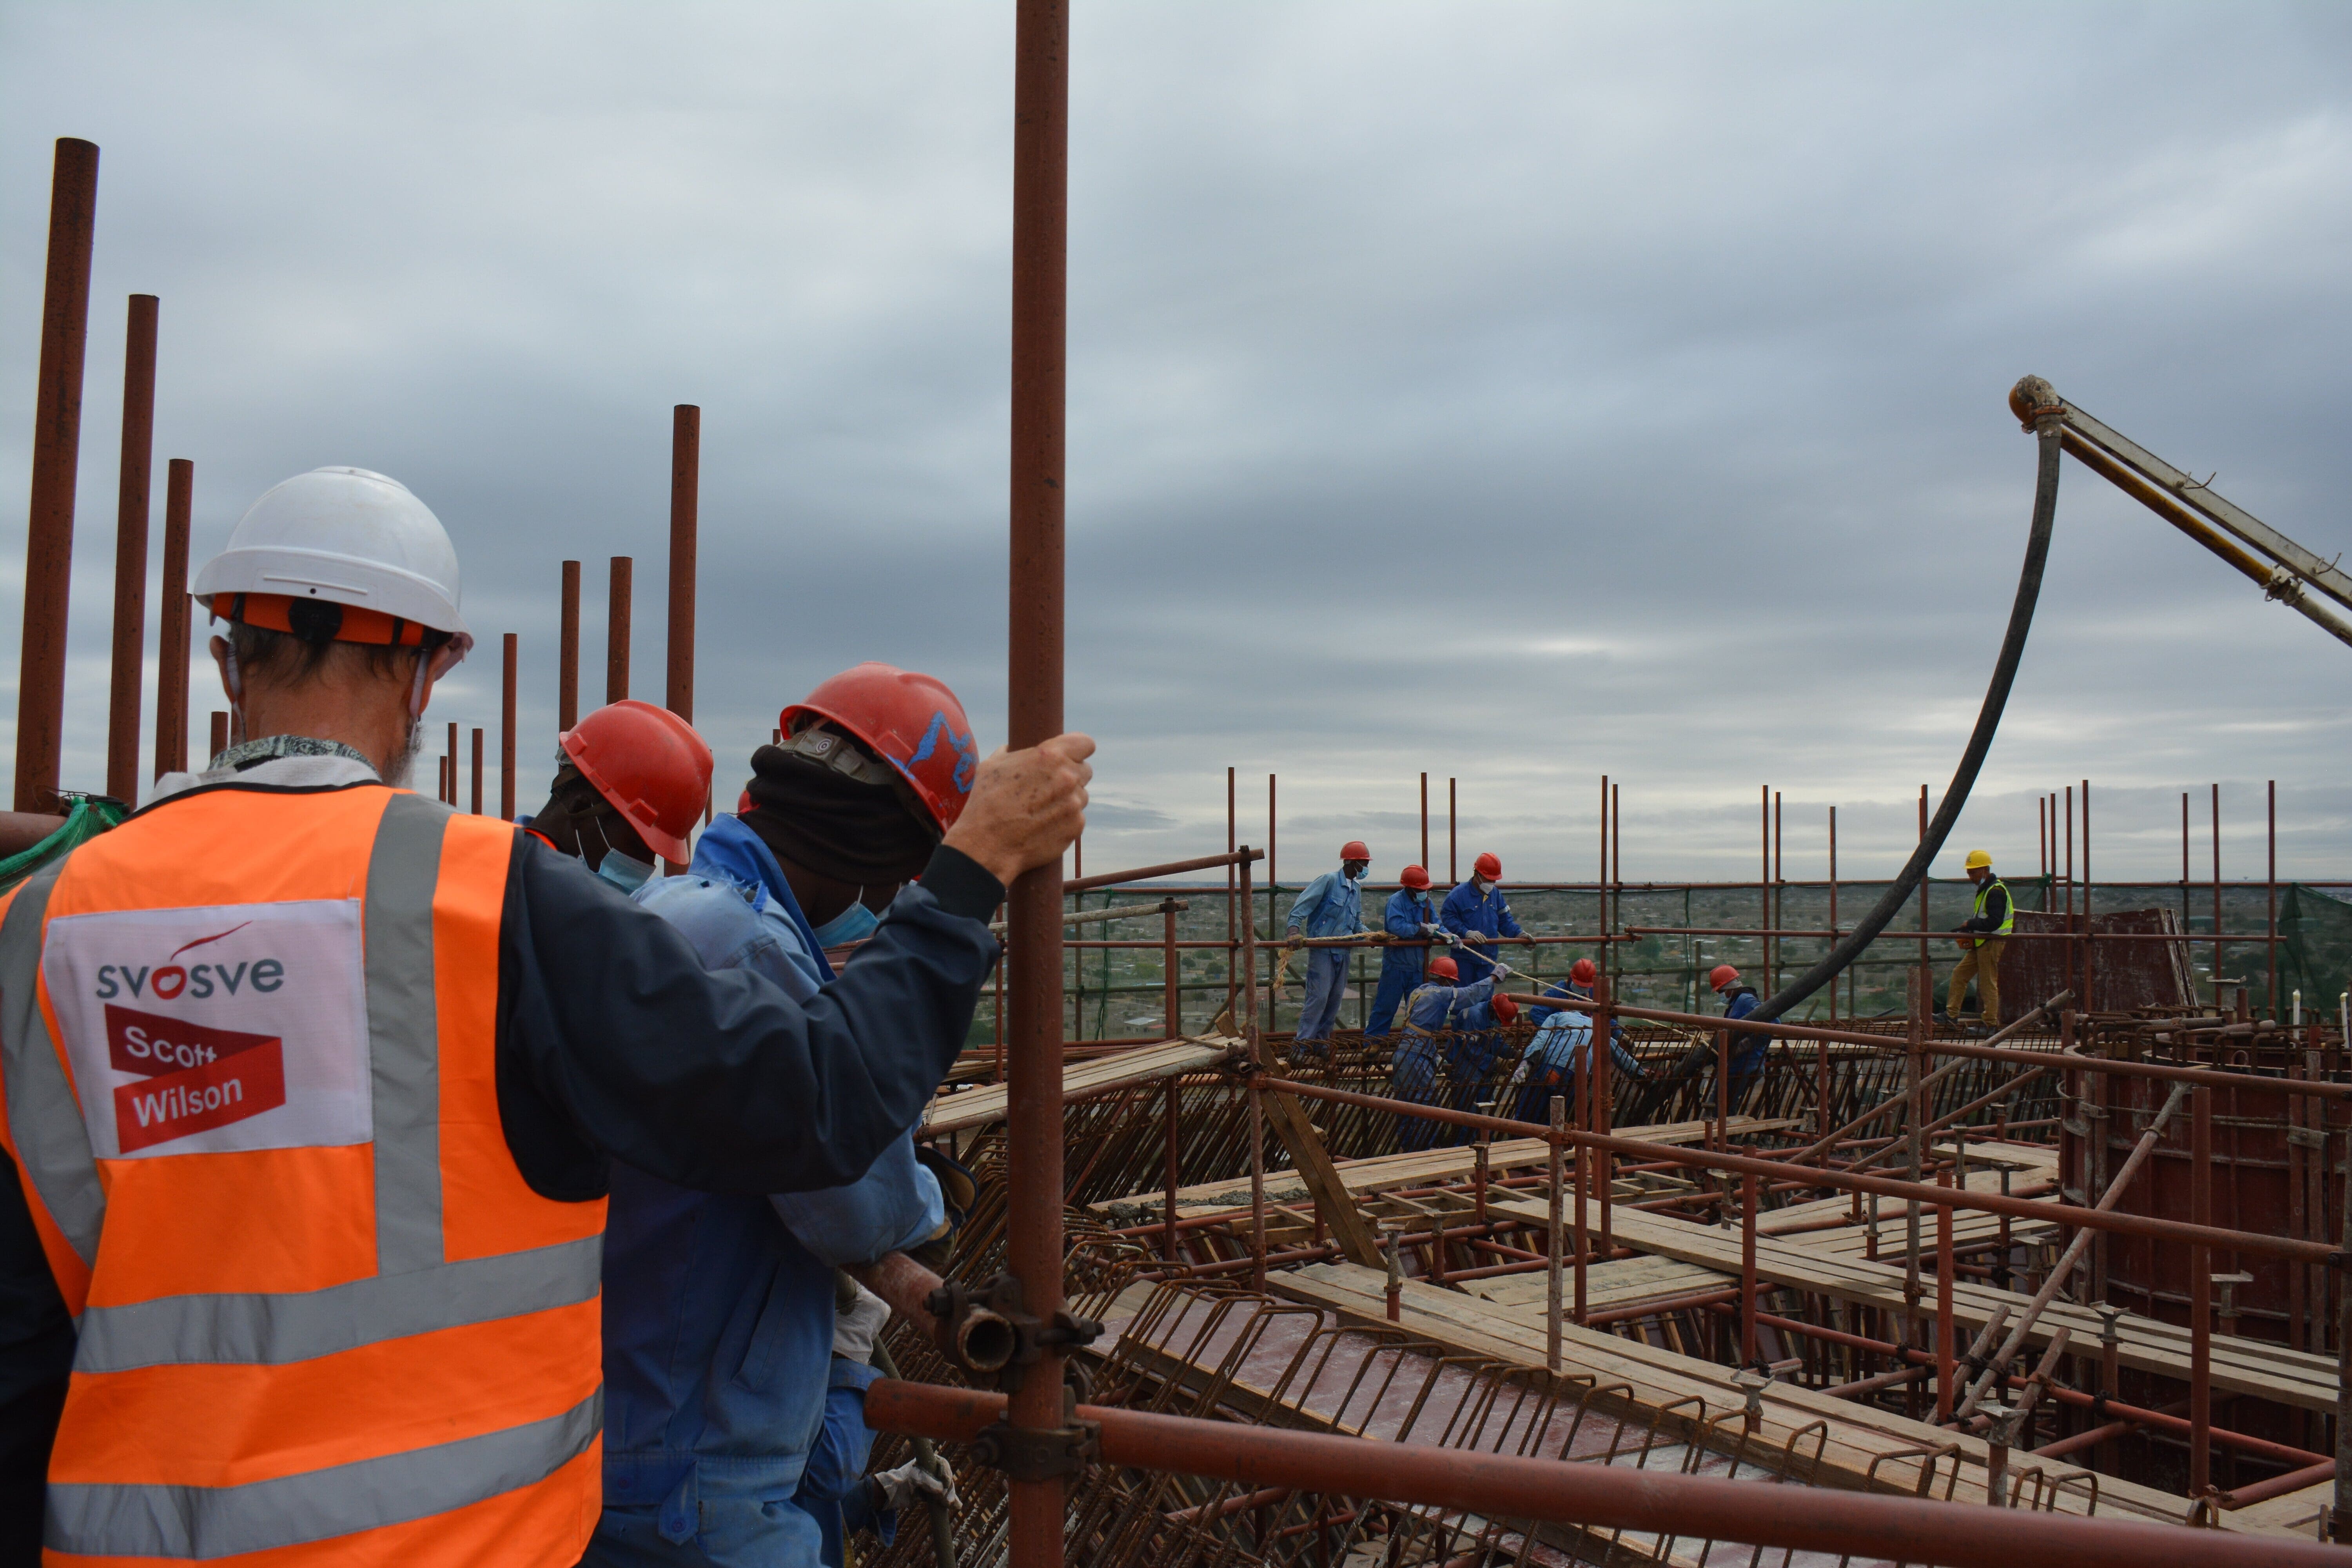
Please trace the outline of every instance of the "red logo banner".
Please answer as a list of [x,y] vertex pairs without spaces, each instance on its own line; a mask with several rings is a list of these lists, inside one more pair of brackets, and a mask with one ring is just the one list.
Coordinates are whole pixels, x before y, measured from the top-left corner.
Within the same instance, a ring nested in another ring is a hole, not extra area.
[[286,1103],[282,1045],[279,1037],[216,1028],[110,1005],[105,1008],[110,1064],[148,1080],[114,1089],[117,1133],[121,1149],[126,1152],[241,1121]]

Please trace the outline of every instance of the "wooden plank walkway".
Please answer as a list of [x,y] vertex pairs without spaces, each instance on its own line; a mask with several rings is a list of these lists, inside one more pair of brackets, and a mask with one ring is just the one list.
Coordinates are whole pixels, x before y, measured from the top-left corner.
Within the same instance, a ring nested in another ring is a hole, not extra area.
[[[1764,1392],[1761,1437],[1777,1447],[1813,1422],[1824,1423],[1828,1433],[1816,1479],[1822,1485],[1909,1492],[1918,1480],[1922,1448],[1956,1448],[1962,1466],[1953,1497],[1954,1505],[1983,1505],[1987,1446],[1979,1439],[1778,1382]],[[1563,1368],[1627,1390],[1633,1402],[1654,1410],[1696,1399],[1712,1414],[1740,1407],[1745,1395],[1729,1382],[1731,1369],[1572,1324],[1562,1326]],[[1541,1304],[1511,1308],[1409,1279],[1403,1284],[1401,1328],[1456,1351],[1539,1370],[1546,1361]],[[1377,1271],[1346,1264],[1329,1264],[1269,1276],[1271,1292],[1333,1310],[1367,1327],[1385,1325],[1384,1277]],[[2097,1506],[2100,1516],[2181,1523],[2187,1500],[2112,1477],[2101,1477]],[[2219,1527],[2240,1533],[2286,1534],[2269,1521],[2223,1513]],[[2057,1508],[2070,1513],[2086,1512],[2086,1499],[2071,1491],[2059,1494]],[[2075,1472],[2071,1466],[2044,1465],[2051,1477]],[[2017,1455],[2011,1473],[2034,1460]],[[1944,1494],[1940,1473],[1934,1490]]]
[[[1789,1238],[1759,1236],[1756,1251],[1759,1279],[1846,1301],[1901,1312],[1905,1270],[1899,1262],[1868,1261],[1843,1245],[1824,1245],[1826,1232]],[[2216,1333],[2210,1340],[2214,1388],[2321,1412],[2333,1412],[2338,1394],[2335,1360],[2267,1342]],[[1622,1245],[1737,1277],[1742,1267],[1739,1232],[1619,1210],[1614,1237]],[[2189,1362],[2189,1330],[2129,1313],[2117,1320],[2120,1363],[2173,1378],[2185,1378]],[[1964,1343],[2002,1304],[2011,1307],[2013,1321],[2030,1301],[2030,1295],[1956,1279],[1953,1313]],[[2087,1307],[2058,1302],[2046,1309],[2027,1342],[2042,1345],[2060,1326],[2071,1330],[2073,1345],[2095,1354],[2101,1336],[2099,1316]],[[1490,1206],[1534,1218],[1548,1215],[1548,1206],[1517,1197],[1490,1199]],[[1932,1317],[1935,1302],[1932,1282],[1923,1309]],[[1972,1216],[1981,1225],[1995,1216]],[[1923,1227],[1932,1237],[1932,1220]]]
[[[1398,1188],[1423,1186],[1470,1179],[1475,1169],[1475,1148],[1462,1146],[1334,1162],[1340,1179],[1350,1194],[1362,1197]],[[1540,1138],[1499,1140],[1489,1146],[1489,1170],[1496,1174],[1545,1166],[1549,1144]],[[1249,1203],[1246,1176],[1180,1187],[1176,1194],[1181,1214],[1189,1206],[1210,1208]],[[1678,1146],[1698,1142],[1709,1135],[1712,1121],[1686,1121],[1622,1129],[1622,1135]],[[1306,1201],[1310,1195],[1294,1172],[1276,1171],[1266,1173],[1266,1196],[1272,1202]],[[1798,1120],[1736,1117],[1730,1120],[1729,1131],[1735,1137],[1800,1125]],[[1114,1201],[1127,1205],[1144,1199],[1157,1204],[1162,1194],[1155,1190]],[[1096,1213],[1108,1212],[1108,1202],[1091,1205]]]
[[[1233,1037],[1212,1035],[1141,1047],[1065,1068],[1063,1099],[1067,1103],[1137,1084],[1157,1081],[1214,1067],[1244,1044]],[[1004,1084],[993,1084],[939,1097],[925,1110],[921,1132],[926,1137],[992,1125],[1004,1120],[1009,1090]]]

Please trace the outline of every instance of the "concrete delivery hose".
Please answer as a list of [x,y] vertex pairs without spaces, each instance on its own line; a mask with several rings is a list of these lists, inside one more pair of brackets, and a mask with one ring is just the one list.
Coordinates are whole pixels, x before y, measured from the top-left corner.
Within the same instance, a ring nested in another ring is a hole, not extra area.
[[2042,579],[2054,520],[2064,406],[2047,380],[2028,375],[2011,393],[2011,406],[2029,421],[2038,442],[2038,473],[2029,539],[2006,633],[1976,723],[1947,792],[1912,857],[1874,908],[1824,959],[1759,1005],[1752,1016],[1760,1020],[1777,1019],[1841,974],[1889,923],[1917,888],[1962,810],[1997,731],[2027,639]]

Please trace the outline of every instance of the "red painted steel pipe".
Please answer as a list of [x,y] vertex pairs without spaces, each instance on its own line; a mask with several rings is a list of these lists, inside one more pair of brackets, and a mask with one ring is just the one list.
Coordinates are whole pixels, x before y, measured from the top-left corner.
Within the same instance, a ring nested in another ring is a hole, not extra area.
[[[1754,1483],[1629,1468],[1556,1461],[1080,1405],[1078,1418],[1098,1424],[1104,1461],[1223,1479],[1258,1489],[1278,1487],[1461,1510],[1502,1519],[1534,1520],[1961,1568],[2138,1568],[2156,1561],[2173,1568],[2341,1568],[2334,1549],[2315,1542],[2102,1518],[1958,1507],[1918,1499]],[[882,1379],[867,1391],[865,1419],[877,1430],[968,1443],[1005,1411],[1002,1394]]]
[[666,689],[665,707],[690,723],[693,720],[698,515],[699,406],[680,404],[674,406],[668,563]]
[[193,462],[174,458],[167,463],[167,490],[159,616],[159,652],[154,750],[154,777],[187,768],[190,664],[190,602],[187,595],[189,542],[193,496]]
[[[1935,1039],[1927,1043],[1930,1052],[2042,1068],[2052,1067],[2241,1089],[2252,1087],[2318,1098],[2352,1099],[2352,1085],[2308,1079],[2300,1080],[2138,1061],[2129,1061]],[[1740,1021],[1741,1032],[1767,1034],[1778,1038],[1813,1040],[1868,1046],[1891,1056],[1904,1047],[1903,1037],[1769,1021],[1759,1022],[1751,1018]],[[1722,1017],[1618,1004],[1612,1010],[1618,1016],[1714,1031],[1723,1028]],[[1522,1005],[1555,1006],[1559,999],[1519,993],[1507,994]]]
[[0,813],[0,857],[13,856],[34,847],[63,826],[67,818],[57,814]]
[[[1058,0],[1017,0],[1015,26],[1009,485],[1008,742],[1014,750],[1037,745],[1065,730],[1065,500],[1068,58],[1066,6]],[[1063,1129],[1062,1098],[1063,874],[1059,860],[1020,876],[1009,891],[1007,1032],[1008,1263],[1023,1286],[1026,1310],[1047,1320],[1063,1306]],[[1065,1484],[1057,1478],[1009,1481],[1009,1568],[1062,1568]],[[994,1405],[1020,1429],[1052,1429],[1063,1425],[1064,1357],[1050,1349],[1025,1374],[1019,1393]]]
[[33,443],[16,735],[14,807],[20,814],[55,811],[60,775],[68,617],[99,149],[88,141],[63,137],[56,142]]
[[558,720],[559,731],[569,731],[577,723],[582,563],[566,559],[561,565],[561,605],[560,609]]
[[[1832,1168],[1800,1167],[1757,1158],[1687,1149],[1570,1129],[1563,1135],[1568,1142],[1680,1165],[1690,1165],[1918,1201],[1928,1205],[1945,1202],[1959,1208],[2256,1253],[2306,1263],[2331,1265],[2339,1254],[2326,1244],[2251,1232],[2232,1231],[2148,1216],[2031,1201],[1995,1194],[1941,1189],[1929,1184],[1854,1174]],[[1543,1126],[1268,1077],[1265,1089],[1475,1128],[1489,1128],[1520,1137],[1549,1137],[1551,1131]]]
[[605,704],[614,703],[628,697],[633,629],[633,557],[614,556],[609,563]]
[[517,757],[519,634],[509,633],[503,635],[501,689],[500,785],[500,819],[511,823],[517,816]]
[[134,294],[129,298],[125,347],[123,405],[121,432],[106,794],[131,805],[137,805],[145,619],[159,300],[154,295]]
[[1068,879],[1063,883],[1063,892],[1070,894],[1197,870],[1255,862],[1265,858],[1263,853],[1244,846],[1233,852]]
[[2333,1479],[2336,1473],[2336,1461],[2328,1460],[2221,1493],[2220,1502],[2222,1509],[2232,1510],[2285,1495]]

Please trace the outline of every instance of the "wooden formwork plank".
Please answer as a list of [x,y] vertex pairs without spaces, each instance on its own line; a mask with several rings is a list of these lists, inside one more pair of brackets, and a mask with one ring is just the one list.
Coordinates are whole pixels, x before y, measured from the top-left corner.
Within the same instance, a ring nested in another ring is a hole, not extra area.
[[[1353,1262],[1374,1267],[1381,1261],[1379,1244],[1371,1226],[1341,1180],[1321,1136],[1296,1096],[1252,1089],[1260,1098],[1263,1111],[1290,1156],[1294,1171],[1305,1184],[1324,1223],[1345,1255]],[[1266,1072],[1283,1077],[1281,1066],[1269,1057],[1264,1063]]]
[[[1440,1149],[1332,1162],[1339,1179],[1349,1193],[1360,1196],[1399,1188],[1413,1187],[1469,1179],[1475,1168],[1475,1146],[1451,1146]],[[1499,1140],[1489,1145],[1488,1170],[1496,1173],[1544,1166],[1549,1157],[1546,1140],[1532,1138]],[[1246,1179],[1230,1178],[1180,1187],[1176,1195],[1180,1209],[1187,1206],[1226,1207],[1248,1202]],[[1689,1121],[1618,1130],[1620,1135],[1675,1145],[1696,1142],[1709,1135],[1713,1122]],[[1735,1118],[1728,1123],[1731,1136],[1739,1137],[1800,1125],[1797,1119]],[[1286,1199],[1309,1195],[1305,1187],[1284,1173],[1268,1173],[1267,1194]],[[1149,1192],[1114,1201],[1129,1205],[1140,1199],[1157,1201],[1161,1194]],[[1109,1202],[1091,1205],[1097,1212],[1108,1212]]]
[[[1826,1423],[1828,1436],[1815,1477],[1819,1483],[1860,1490],[1868,1485],[1872,1460],[1880,1460],[1875,1484],[1882,1490],[1910,1491],[1917,1481],[1920,1460],[1904,1456],[1910,1450],[1938,1446],[1956,1448],[1962,1466],[1954,1504],[1982,1506],[1987,1447],[1981,1439],[1778,1382],[1763,1392],[1761,1437],[1777,1445],[1815,1421]],[[1561,1328],[1564,1369],[1631,1388],[1634,1401],[1655,1410],[1696,1398],[1714,1415],[1741,1406],[1745,1395],[1729,1382],[1732,1369],[1565,1322]],[[1510,1308],[1408,1279],[1402,1289],[1400,1328],[1459,1351],[1540,1371],[1546,1363],[1543,1308]],[[1296,1300],[1328,1307],[1368,1326],[1385,1322],[1385,1276],[1356,1265],[1329,1264],[1269,1276],[1268,1289]],[[2188,1506],[2185,1499],[2111,1477],[2102,1477],[2097,1499],[2100,1515],[2182,1523]],[[2286,1534],[2268,1521],[2222,1514],[2219,1528],[2243,1533]],[[2066,1513],[2084,1512],[2086,1499],[2062,1492],[2056,1505]]]
[[[1123,1088],[1201,1071],[1219,1065],[1244,1045],[1238,1038],[1211,1034],[1140,1047],[1066,1067],[1063,1084],[1065,1104]],[[936,1098],[925,1110],[921,1131],[925,1137],[982,1127],[1005,1120],[1009,1087],[997,1083]]]
[[[1780,1239],[1759,1234],[1756,1248],[1758,1277],[1773,1283],[1898,1313],[1906,1310],[1903,1267],[1816,1245],[1818,1235]],[[2217,1390],[2332,1413],[2338,1395],[2336,1360],[2241,1336],[2210,1336],[2212,1380]],[[1613,1229],[1619,1244],[1736,1275],[1742,1268],[1740,1233],[1620,1210]],[[2130,1313],[2118,1319],[2118,1360],[2125,1365],[2174,1378],[2184,1378],[2189,1359],[2188,1330]],[[2030,1296],[1957,1279],[1953,1285],[1954,1321],[1973,1331],[2005,1305],[2016,1321],[2030,1300]],[[2054,1301],[2029,1334],[2029,1343],[2044,1343],[2059,1327],[2069,1329],[2074,1345],[2088,1352],[2099,1344],[2100,1321],[2089,1307]],[[1516,1196],[1489,1203],[1528,1218],[1549,1215],[1546,1206]],[[1931,1215],[1922,1224],[1925,1237],[1934,1237]]]

